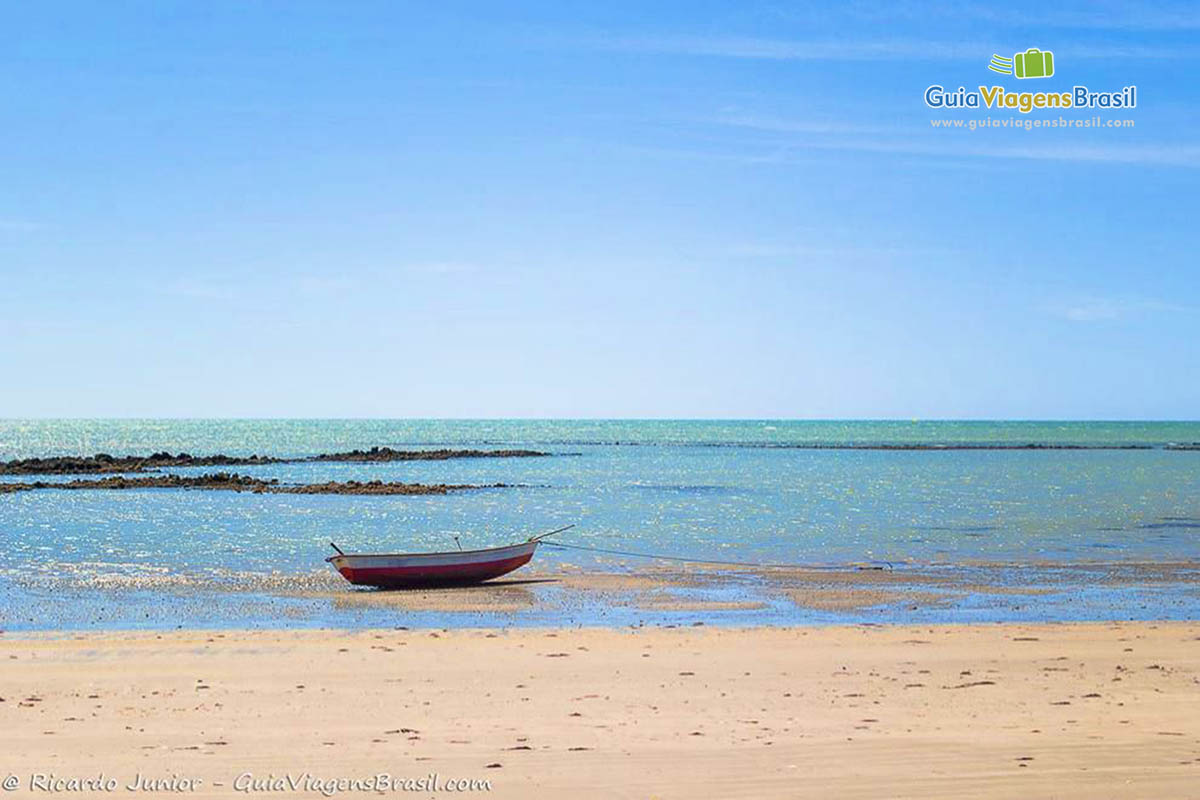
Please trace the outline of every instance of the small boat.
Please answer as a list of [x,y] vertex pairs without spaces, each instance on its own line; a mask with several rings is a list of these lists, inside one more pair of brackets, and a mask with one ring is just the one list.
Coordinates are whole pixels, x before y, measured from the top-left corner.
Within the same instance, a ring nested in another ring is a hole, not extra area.
[[351,584],[390,589],[475,584],[512,572],[530,561],[542,539],[574,527],[571,525],[532,537],[522,543],[478,550],[406,554],[346,554],[334,543],[329,543],[339,553],[326,559]]

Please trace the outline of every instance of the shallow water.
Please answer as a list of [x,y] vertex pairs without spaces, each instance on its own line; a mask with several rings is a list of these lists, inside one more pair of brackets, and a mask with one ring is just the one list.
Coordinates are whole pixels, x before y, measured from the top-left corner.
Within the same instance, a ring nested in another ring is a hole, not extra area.
[[[345,607],[321,593],[298,598],[279,589],[321,575],[331,539],[348,551],[447,549],[457,534],[466,548],[500,544],[570,522],[578,523],[564,543],[700,558],[758,562],[827,564],[884,560],[912,569],[930,566],[962,572],[982,563],[1022,566],[1194,560],[1200,525],[1200,451],[1161,450],[1163,445],[1200,442],[1199,423],[540,421],[339,421],[78,421],[0,421],[0,459],[61,454],[173,452],[302,455],[361,447],[518,446],[550,451],[553,457],[365,464],[314,463],[237,467],[234,472],[289,482],[356,480],[523,484],[444,496],[313,496],[165,490],[34,492],[1,495],[0,622],[11,628],[336,624],[469,624],[493,613]],[[1176,590],[1158,585],[1133,597],[1116,589],[1082,605],[1052,594],[1032,597],[1018,613],[1077,619],[1067,607],[1088,608],[1083,618],[1157,617],[1192,613],[1185,581]],[[819,621],[812,611],[769,597],[761,609],[687,614],[651,609],[626,613],[607,599],[568,602],[571,622],[613,624],[660,620]],[[1154,449],[1022,450],[923,450],[803,449],[812,444],[861,446],[875,444],[1148,446]],[[543,548],[536,567],[552,573],[573,565],[589,571],[644,568],[638,560]],[[493,612],[527,622],[562,622],[565,613],[551,601],[535,612]],[[735,583],[709,592],[758,596]],[[890,616],[927,619],[897,604]],[[231,573],[241,576],[237,591],[223,584]],[[534,591],[542,599],[560,590],[542,586]]]

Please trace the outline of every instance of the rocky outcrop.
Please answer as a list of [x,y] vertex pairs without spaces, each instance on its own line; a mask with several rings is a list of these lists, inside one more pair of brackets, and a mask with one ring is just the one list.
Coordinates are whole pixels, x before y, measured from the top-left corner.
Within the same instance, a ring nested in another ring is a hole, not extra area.
[[163,475],[130,477],[116,476],[101,478],[88,478],[57,482],[43,481],[12,483],[0,483],[0,494],[39,490],[110,490],[165,489],[221,490],[242,492],[292,494],[391,495],[443,495],[457,491],[490,488],[509,488],[508,484],[469,485],[459,484],[424,484],[372,481],[329,482],[316,484],[281,484],[275,479],[266,480],[232,473],[221,472],[195,476]]
[[509,484],[500,483],[479,485],[449,484],[413,484],[393,482],[382,482],[377,480],[368,482],[331,482],[293,486],[274,485],[263,490],[268,492],[287,494],[330,494],[353,495],[443,495],[458,491],[494,488],[510,488]]
[[119,490],[156,488],[179,489],[213,489],[239,491],[257,491],[273,486],[276,482],[230,473],[221,472],[195,476],[164,475],[131,477],[117,476],[102,478],[80,479],[59,482],[39,481],[16,483],[0,483],[0,493],[50,489],[67,490]]
[[0,463],[0,474],[78,474],[142,472],[160,468],[253,465],[279,463],[280,459],[264,456],[234,457],[221,454],[210,456],[195,456],[185,453],[174,455],[165,451],[143,456],[114,456],[104,453],[99,453],[92,456],[71,456],[19,459]]
[[434,450],[397,450],[387,447],[374,447],[369,450],[354,450],[345,452],[319,455],[302,460],[313,461],[358,462],[377,462],[443,460],[467,458],[508,458],[541,457],[551,455],[544,452],[523,449],[501,450],[440,449]]
[[143,456],[117,456],[101,453],[90,456],[71,456],[19,459],[0,463],[0,475],[139,473],[167,468],[245,466],[313,462],[360,462],[365,463],[403,461],[445,460],[463,458],[492,458],[543,457],[551,454],[532,450],[475,450],[471,449],[397,450],[386,447],[374,447],[369,450],[356,450],[305,457],[289,458],[262,455],[230,456],[223,454],[196,456],[183,452],[175,455],[165,451]]

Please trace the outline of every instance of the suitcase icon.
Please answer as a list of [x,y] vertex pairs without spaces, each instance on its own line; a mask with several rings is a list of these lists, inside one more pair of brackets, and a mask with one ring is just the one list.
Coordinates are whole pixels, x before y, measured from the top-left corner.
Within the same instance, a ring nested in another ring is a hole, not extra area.
[[1051,77],[1054,73],[1054,60],[1052,51],[1042,51],[1037,48],[1031,48],[1023,53],[1018,53],[1014,55],[1015,76],[1021,79]]

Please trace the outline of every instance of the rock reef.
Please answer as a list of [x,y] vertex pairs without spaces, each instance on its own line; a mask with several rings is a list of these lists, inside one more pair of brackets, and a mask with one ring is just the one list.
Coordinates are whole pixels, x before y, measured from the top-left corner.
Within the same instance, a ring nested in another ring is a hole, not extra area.
[[374,447],[368,450],[356,450],[293,458],[260,455],[232,456],[223,454],[196,456],[183,452],[176,454],[164,451],[144,456],[129,455],[116,457],[102,452],[91,456],[65,456],[19,459],[0,463],[0,475],[83,474],[128,473],[144,472],[167,468],[245,466],[313,462],[344,462],[375,463],[399,461],[419,461],[479,458],[545,457],[552,454],[530,450],[486,450],[468,449],[398,450],[387,447]]
[[379,462],[441,460],[472,458],[508,458],[547,457],[550,453],[521,449],[495,450],[448,449],[426,450],[397,450],[387,447],[373,447],[369,450],[355,450],[339,453],[323,454],[302,459],[299,461],[330,462]]
[[286,494],[330,494],[353,495],[443,495],[460,491],[500,488],[513,488],[512,484],[499,483],[487,484],[422,484],[375,481],[366,482],[351,481],[345,482],[329,482],[317,484],[289,485],[273,484],[263,489],[264,492]]
[[162,475],[133,477],[115,476],[103,478],[89,478],[58,482],[40,481],[13,483],[0,483],[0,494],[39,490],[111,490],[166,489],[221,490],[240,492],[291,494],[389,495],[443,495],[458,491],[492,488],[510,488],[508,484],[467,485],[463,484],[425,484],[373,481],[328,482],[316,484],[282,484],[276,479],[265,480],[232,473],[221,472],[195,476]]

